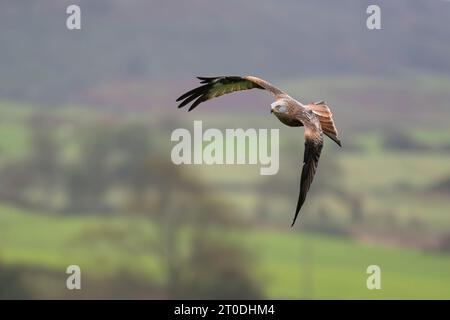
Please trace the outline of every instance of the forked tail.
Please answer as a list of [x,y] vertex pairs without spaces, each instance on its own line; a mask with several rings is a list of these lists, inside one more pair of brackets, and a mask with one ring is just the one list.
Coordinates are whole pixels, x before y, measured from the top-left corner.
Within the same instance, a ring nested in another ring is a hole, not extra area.
[[329,108],[324,101],[320,101],[312,103],[307,106],[315,113],[318,118],[320,122],[323,133],[327,135],[331,139],[336,142],[341,147],[341,142],[338,137],[338,133],[333,121],[332,114]]

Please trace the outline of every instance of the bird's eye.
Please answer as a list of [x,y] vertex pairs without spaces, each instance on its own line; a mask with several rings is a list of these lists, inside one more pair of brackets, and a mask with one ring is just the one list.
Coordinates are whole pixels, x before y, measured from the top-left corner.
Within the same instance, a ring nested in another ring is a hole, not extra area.
[[278,109],[279,111],[280,112],[284,113],[286,110],[286,108],[283,104],[281,107],[280,105]]

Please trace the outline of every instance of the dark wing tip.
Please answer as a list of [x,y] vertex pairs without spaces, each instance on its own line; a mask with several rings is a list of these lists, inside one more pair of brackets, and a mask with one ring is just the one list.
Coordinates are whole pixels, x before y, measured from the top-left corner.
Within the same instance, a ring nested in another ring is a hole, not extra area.
[[298,202],[295,214],[293,221],[291,225],[291,229],[293,227],[299,214],[299,212],[303,204],[305,199],[302,199],[304,200]]
[[323,144],[322,136],[319,136],[320,140],[316,140],[309,138],[307,133],[305,130],[305,145],[304,158],[301,176],[300,183],[300,188],[295,215],[292,223],[290,227],[293,227],[295,223],[301,209],[306,199],[307,194],[309,190],[315,175],[321,152]]
[[188,111],[191,111],[192,110],[201,103],[205,101],[206,100],[205,96],[201,95],[198,99],[195,100],[193,104],[189,107]]
[[211,84],[207,83],[208,84],[203,84],[202,86],[195,88],[185,93],[176,100],[178,102],[182,100],[184,100],[179,104],[178,108],[181,108],[185,106],[191,102],[199,97],[206,95],[211,86]]
[[298,211],[295,216],[291,225],[291,227],[292,229],[296,221],[297,215],[298,217]]
[[[221,84],[225,85],[236,82],[243,81],[250,81],[246,79],[238,76],[227,76],[209,77],[197,76],[196,78],[200,80],[201,86],[197,87],[185,93],[176,99],[176,102],[181,102],[178,106],[179,109],[194,101],[194,102],[187,111],[191,111],[201,103],[218,96],[232,92],[242,90],[251,89],[252,87],[245,87],[236,89],[229,91],[222,92],[218,95],[211,95],[212,90],[214,90],[216,84]],[[254,84],[253,88],[254,87],[258,88],[262,88],[258,84]]]
[[[191,90],[185,93],[176,99],[176,103],[177,102],[183,101],[178,105],[178,108],[181,108],[200,96],[206,94],[210,88],[210,87],[214,81],[222,77],[199,77],[195,77],[200,80],[202,80],[200,82],[202,85]],[[193,109],[192,106],[189,110],[189,111]]]

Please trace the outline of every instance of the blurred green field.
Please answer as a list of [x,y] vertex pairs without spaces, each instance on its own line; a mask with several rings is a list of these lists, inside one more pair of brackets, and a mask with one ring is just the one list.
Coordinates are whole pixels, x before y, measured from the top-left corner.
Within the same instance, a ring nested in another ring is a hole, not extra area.
[[[419,220],[427,229],[444,232],[450,229],[450,198],[445,194],[432,193],[429,189],[437,182],[450,176],[450,154],[431,154],[415,152],[389,152],[363,153],[349,153],[343,149],[331,154],[338,159],[343,174],[338,183],[343,190],[360,198],[368,215],[380,219],[386,214],[393,214],[398,218],[400,223],[407,223],[411,219]],[[189,169],[190,175],[200,177],[220,194],[226,197],[237,207],[241,208],[243,212],[254,212],[261,196],[255,187],[264,183],[269,184],[278,182],[273,176],[259,176],[258,166],[194,166]],[[289,218],[285,213],[290,213],[293,209],[292,200],[295,196],[295,192],[289,193],[273,191],[271,195],[271,201],[278,201],[274,214]],[[283,177],[286,187],[297,188],[297,175],[300,171],[293,172],[291,168],[295,166],[292,160],[285,164],[284,158],[280,156],[281,162],[279,176]],[[339,211],[347,211],[338,207],[344,205],[346,200],[340,201],[339,197],[331,197],[327,195],[320,195],[321,204],[327,203],[334,208],[334,212],[339,216]],[[318,170],[315,184],[320,184],[329,178]],[[307,204],[313,208],[318,202]],[[280,154],[289,150],[281,149]],[[329,149],[324,151],[325,158]],[[313,184],[312,191],[316,190]],[[234,188],[239,188],[237,193]]]
[[[303,298],[345,299],[349,298],[370,299],[434,299],[450,299],[450,257],[413,250],[398,249],[381,246],[356,244],[347,240],[325,236],[285,232],[267,229],[250,229],[218,234],[247,248],[252,256],[255,280],[260,284],[266,297],[294,299]],[[2,206],[0,210],[0,260],[7,265],[30,265],[61,272],[61,282],[65,279],[63,271],[70,264],[80,264],[83,274],[91,278],[104,278],[127,270],[143,280],[163,285],[165,271],[157,256],[157,244],[158,231],[151,223],[142,218],[111,217],[107,219],[97,216],[60,217],[30,213]],[[382,290],[368,290],[365,285],[367,277],[366,268],[373,264],[380,265],[382,272]]]

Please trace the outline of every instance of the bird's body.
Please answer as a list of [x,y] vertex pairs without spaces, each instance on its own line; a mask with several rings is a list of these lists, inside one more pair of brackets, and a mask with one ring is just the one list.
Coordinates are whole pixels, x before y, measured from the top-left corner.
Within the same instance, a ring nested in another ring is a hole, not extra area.
[[256,88],[268,91],[274,96],[275,100],[271,105],[271,112],[284,124],[291,127],[295,127],[304,126],[305,146],[303,166],[301,176],[300,191],[294,218],[292,225],[294,225],[299,212],[304,202],[316,171],[323,144],[323,134],[327,135],[341,147],[341,143],[332,118],[332,113],[324,101],[304,105],[279,89],[275,87],[266,81],[256,77],[250,76],[243,77],[229,76],[211,78],[199,77],[203,85],[188,92],[179,97],[176,101],[182,101],[179,106],[180,108],[194,101],[188,110],[190,111],[203,102],[222,95],[237,91],[246,90]]

